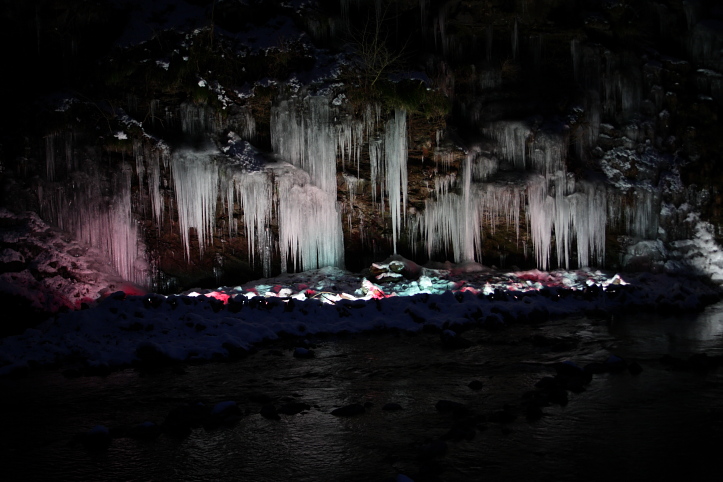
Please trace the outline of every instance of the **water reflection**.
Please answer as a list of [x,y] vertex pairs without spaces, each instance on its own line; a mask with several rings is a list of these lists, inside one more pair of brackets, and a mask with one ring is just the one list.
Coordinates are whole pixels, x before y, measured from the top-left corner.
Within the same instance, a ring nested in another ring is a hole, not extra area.
[[[380,334],[317,340],[316,358],[301,360],[291,356],[293,345],[268,347],[239,362],[190,366],[147,373],[124,370],[102,378],[65,379],[57,372],[39,372],[20,380],[0,380],[0,388],[5,395],[0,403],[0,425],[4,428],[0,445],[8,472],[26,480],[384,480],[401,472],[417,480],[650,480],[685,471],[687,480],[704,476],[714,463],[717,447],[723,440],[723,370],[702,372],[675,371],[658,361],[661,355],[687,356],[694,353],[722,354],[723,305],[713,306],[698,316],[664,317],[640,313],[611,320],[572,318],[536,325],[517,325],[496,333],[474,329],[463,334],[473,345],[465,350],[444,349],[437,334]],[[164,435],[155,440],[114,439],[107,450],[95,452],[70,443],[74,434],[101,423],[110,427],[130,426],[150,419],[159,423],[172,408],[195,400],[211,405],[224,400],[236,400],[244,415],[233,425],[210,429],[198,428],[181,440]],[[553,373],[551,363],[570,359],[581,365],[606,359],[611,353],[641,362],[644,372],[636,376],[629,373],[596,375],[584,392],[570,393],[568,405],[544,407],[545,417],[528,423],[522,415],[511,423],[485,422],[485,416],[506,406],[519,407],[524,395],[540,378]],[[278,406],[295,400],[311,405],[311,410],[270,421],[258,414],[265,399]],[[429,442],[444,436],[460,419],[472,427],[473,440],[449,438],[445,455],[430,456]],[[434,409],[439,399],[463,403],[472,415],[460,418]],[[351,403],[369,404],[365,414],[350,418],[331,416],[332,409]],[[389,413],[380,408],[391,401],[400,404],[404,410]],[[471,379],[484,382],[481,391],[468,388]]]

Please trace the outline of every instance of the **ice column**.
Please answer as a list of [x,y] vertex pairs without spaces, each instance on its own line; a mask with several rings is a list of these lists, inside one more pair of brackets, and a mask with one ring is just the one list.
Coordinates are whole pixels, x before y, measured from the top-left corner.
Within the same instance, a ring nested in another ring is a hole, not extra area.
[[388,195],[392,227],[394,252],[396,255],[396,244],[406,210],[408,186],[407,173],[407,115],[405,110],[397,109],[394,118],[389,120],[386,125],[385,138],[385,189]]
[[287,166],[276,173],[277,205],[279,232],[279,244],[282,272],[288,271],[287,263],[290,259],[294,272],[298,269],[307,270],[327,266],[343,266],[343,238],[340,213],[336,204],[336,198],[309,182],[310,178],[307,173],[292,166]]
[[336,153],[338,137],[331,123],[328,98],[321,96],[311,96],[301,100],[294,98],[282,101],[271,111],[271,142],[273,150],[283,159],[308,172],[314,185],[326,192],[336,194]]
[[50,185],[48,193],[43,196],[42,209],[45,217],[58,227],[70,232],[82,242],[99,249],[107,255],[111,264],[122,278],[147,287],[150,281],[144,246],[140,238],[139,229],[131,209],[131,188],[132,168],[127,164],[123,164],[118,171],[109,179],[102,178],[92,165],[87,165],[84,171],[70,174],[67,183]]
[[[277,210],[279,229],[279,246],[283,271],[287,270],[287,263],[290,259],[294,270],[298,268],[305,270],[328,266],[343,266],[343,236],[340,212],[337,202],[336,152],[341,136],[332,124],[328,98],[321,96],[310,96],[303,99],[294,98],[282,101],[271,111],[271,141],[273,149],[280,157],[294,165],[282,168],[276,174]],[[353,153],[354,149],[350,142],[349,148]]]
[[186,252],[186,257],[190,260],[190,228],[195,228],[199,245],[199,252],[202,257],[206,245],[211,244],[215,225],[216,206],[218,195],[218,167],[213,157],[214,151],[198,151],[182,150],[173,153],[171,168],[178,210],[178,216],[182,242]]

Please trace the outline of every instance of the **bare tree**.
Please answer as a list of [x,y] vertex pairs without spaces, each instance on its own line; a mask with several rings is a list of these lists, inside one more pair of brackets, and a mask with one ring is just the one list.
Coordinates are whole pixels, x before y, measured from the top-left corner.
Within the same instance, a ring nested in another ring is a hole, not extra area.
[[350,32],[350,42],[355,53],[354,64],[361,86],[365,90],[374,88],[378,81],[387,75],[400,69],[406,46],[406,42],[401,48],[397,49],[390,46],[390,34],[386,26],[388,22],[388,7],[379,16],[378,12],[372,19],[369,15],[362,31]]

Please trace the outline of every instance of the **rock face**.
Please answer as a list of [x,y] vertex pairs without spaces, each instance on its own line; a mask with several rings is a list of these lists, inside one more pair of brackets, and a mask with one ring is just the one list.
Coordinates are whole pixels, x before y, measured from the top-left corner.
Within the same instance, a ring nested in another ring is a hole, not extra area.
[[[703,261],[716,247],[714,236],[721,217],[720,175],[714,160],[721,142],[718,113],[723,105],[723,17],[713,3],[642,0],[633,3],[562,1],[452,1],[307,2],[296,11],[285,2],[246,2],[243,8],[193,1],[196,26],[212,25],[186,32],[158,12],[141,10],[113,11],[109,5],[77,20],[76,32],[93,32],[99,40],[94,49],[85,43],[67,58],[81,77],[64,76],[62,85],[42,84],[11,105],[18,120],[3,130],[1,167],[4,206],[15,211],[36,210],[44,219],[104,253],[122,278],[160,291],[193,285],[238,283],[266,275],[333,265],[358,270],[395,252],[420,263],[435,260],[550,269],[592,265],[613,268],[719,271]],[[27,261],[9,239],[3,239],[4,271],[11,272]],[[151,41],[130,40],[129,31],[151,18],[160,25]],[[43,44],[20,51],[39,62],[57,57],[55,48]],[[47,31],[18,29],[17,36],[30,42]],[[49,29],[59,22],[63,6],[47,14]],[[23,110],[40,93],[47,107]],[[81,94],[46,95],[65,86]],[[35,18],[36,12],[19,8],[13,16]],[[39,83],[41,71],[24,73]],[[68,36],[68,46],[81,41]]]

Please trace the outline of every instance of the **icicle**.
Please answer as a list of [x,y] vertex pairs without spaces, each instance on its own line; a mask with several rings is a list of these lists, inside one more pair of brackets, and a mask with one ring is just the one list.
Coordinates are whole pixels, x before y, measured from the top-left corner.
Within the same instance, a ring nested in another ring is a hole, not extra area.
[[[256,254],[263,258],[265,254],[271,252],[269,233],[272,218],[273,198],[273,183],[268,173],[263,171],[236,173],[233,177],[232,184],[234,193],[238,199],[240,209],[243,213],[245,233],[248,247],[249,259],[253,266]],[[233,214],[233,200],[229,200],[231,215]],[[264,276],[270,275],[264,267]]]
[[277,204],[279,232],[279,243],[282,271],[288,271],[287,263],[290,259],[294,270],[307,270],[327,266],[343,266],[343,238],[340,213],[336,203],[336,196],[328,193],[311,184],[307,173],[290,166],[276,175],[278,199]]
[[133,158],[134,156],[136,167],[136,172],[139,186],[142,186],[145,175],[144,158],[143,144],[140,139],[134,138],[132,142]]
[[518,37],[518,21],[516,17],[515,17],[513,26],[511,42],[512,54],[512,59],[517,59],[519,47],[518,46],[519,42]]
[[149,104],[149,111],[151,123],[151,124],[154,128],[157,116],[157,111],[160,104],[160,100],[156,99],[152,99]]
[[479,80],[478,84],[481,90],[491,90],[499,88],[502,84],[502,74],[501,70],[495,69],[491,69],[489,70],[484,70],[478,75]]
[[201,137],[207,133],[213,133],[218,131],[223,128],[220,115],[214,112],[214,110],[203,104],[196,104],[184,103],[179,106],[179,114],[181,122],[181,128],[183,132],[193,137]]
[[497,159],[483,155],[476,155],[472,163],[471,168],[472,179],[475,181],[486,181],[496,173],[498,169],[498,163]]
[[357,192],[363,189],[364,183],[365,183],[364,179],[358,178],[354,176],[344,173],[343,176],[348,194],[348,200],[350,208],[353,208]]
[[551,247],[554,209],[554,199],[547,194],[547,181],[543,176],[538,176],[528,181],[528,205],[527,214],[530,234],[533,241],[536,261],[539,268],[546,271],[550,265],[550,251]]
[[660,207],[660,200],[655,192],[642,188],[634,190],[632,194],[633,198],[632,202],[628,202],[625,207],[626,231],[632,236],[644,239],[654,239],[657,237]]
[[254,141],[256,137],[256,122],[254,117],[252,113],[247,109],[243,109],[241,113],[242,118],[243,122],[241,132],[241,139],[249,141]]
[[163,220],[163,197],[160,190],[161,178],[160,174],[161,168],[161,161],[167,164],[168,150],[152,149],[146,157],[148,165],[148,170],[149,174],[148,183],[149,194],[154,218],[159,229],[161,228]]
[[65,186],[52,185],[50,192],[42,192],[42,209],[44,216],[61,229],[68,231],[81,241],[100,250],[106,254],[111,264],[122,278],[146,287],[150,281],[149,267],[145,257],[145,249],[141,240],[137,223],[132,213],[131,192],[132,168],[124,163],[110,181],[103,180],[92,167],[82,172],[71,173],[69,182]]
[[419,0],[420,10],[420,18],[421,28],[423,33],[426,32],[427,9],[428,9],[430,0]]
[[605,258],[605,237],[607,222],[607,210],[600,207],[607,206],[607,194],[604,186],[590,183],[584,183],[578,186],[579,192],[570,196],[573,206],[573,223],[575,227],[577,241],[578,267],[588,266],[592,259],[597,265],[603,265]]
[[273,150],[283,159],[301,168],[309,173],[314,184],[324,191],[335,196],[336,192],[336,165],[337,139],[330,121],[329,100],[325,97],[306,97],[303,101],[296,99],[281,101],[278,106],[272,107],[271,116],[271,142]]
[[494,32],[493,27],[491,24],[486,27],[486,59],[489,63],[492,59],[493,34]]
[[525,197],[525,185],[484,183],[474,190],[474,196],[479,206],[481,220],[485,219],[490,228],[491,233],[494,234],[496,225],[500,223],[499,219],[503,218],[507,226],[514,226],[517,238],[519,241],[520,213]]
[[46,146],[46,179],[49,181],[54,181],[56,174],[56,158],[55,153],[54,142],[56,135],[55,133],[51,133],[45,136]]
[[172,174],[178,209],[178,216],[182,242],[186,252],[186,257],[190,260],[190,228],[195,228],[199,245],[199,252],[202,257],[206,245],[211,244],[215,225],[216,206],[218,195],[218,168],[213,157],[214,151],[191,151],[185,150],[175,152],[172,157]]
[[387,193],[392,224],[393,253],[397,254],[396,245],[402,222],[406,212],[408,183],[407,178],[407,131],[406,110],[396,109],[394,118],[387,122],[385,133],[385,189]]
[[[370,175],[370,180],[372,195],[372,201],[376,203],[377,201],[377,187],[379,181],[380,185],[384,181],[380,178],[383,173],[382,170],[382,165],[384,157],[383,142],[380,138],[369,140]],[[384,197],[382,192],[381,200],[382,206],[381,212],[384,212]]]
[[520,170],[525,170],[527,159],[528,140],[532,138],[532,132],[531,128],[521,122],[509,121],[498,121],[490,124],[483,129],[483,134],[496,140],[498,145],[496,150],[499,156],[513,163],[514,167]]
[[70,131],[66,131],[64,138],[65,142],[65,152],[66,168],[66,172],[71,172],[77,169],[77,163],[73,151],[74,136],[72,130],[68,130]]
[[435,198],[439,199],[446,195],[456,187],[456,183],[457,177],[455,173],[451,173],[443,176],[436,176],[434,180],[435,182]]
[[573,66],[573,70],[574,80],[579,83],[580,77],[581,52],[580,50],[580,41],[577,39],[571,39],[571,53]]

